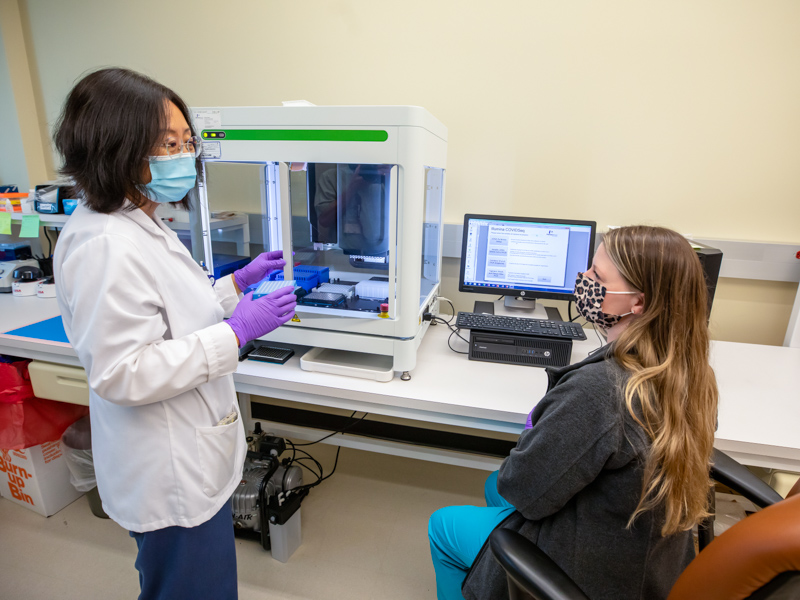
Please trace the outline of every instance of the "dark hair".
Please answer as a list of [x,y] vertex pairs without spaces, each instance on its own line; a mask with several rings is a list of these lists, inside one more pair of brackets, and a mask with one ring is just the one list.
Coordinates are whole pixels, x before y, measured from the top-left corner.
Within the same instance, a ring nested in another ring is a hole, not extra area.
[[[177,106],[191,128],[191,118],[186,104],[175,92],[142,74],[124,68],[106,68],[89,74],[79,81],[68,95],[54,135],[55,146],[65,160],[60,173],[73,178],[87,206],[96,212],[109,213],[120,209],[127,197],[136,206],[143,205],[145,184],[142,180],[143,164],[161,139],[168,120],[167,106],[170,101]],[[189,208],[188,194],[178,204]]]

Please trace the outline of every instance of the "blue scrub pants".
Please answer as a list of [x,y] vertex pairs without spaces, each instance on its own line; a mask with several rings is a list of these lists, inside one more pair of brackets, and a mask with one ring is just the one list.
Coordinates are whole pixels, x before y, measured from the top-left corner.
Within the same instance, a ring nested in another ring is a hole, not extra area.
[[236,558],[231,503],[227,502],[214,517],[199,526],[188,528],[175,526],[144,533],[129,532],[135,540],[139,550],[135,565],[139,573],[141,593],[138,600],[236,600],[238,596]]
[[497,481],[498,473],[494,472],[488,478],[485,485],[485,496],[487,507],[463,506],[455,506],[443,508],[435,512],[429,520],[429,537],[431,552],[436,578],[438,600],[463,600],[461,589],[464,580],[477,555],[491,533],[515,508],[497,493]]

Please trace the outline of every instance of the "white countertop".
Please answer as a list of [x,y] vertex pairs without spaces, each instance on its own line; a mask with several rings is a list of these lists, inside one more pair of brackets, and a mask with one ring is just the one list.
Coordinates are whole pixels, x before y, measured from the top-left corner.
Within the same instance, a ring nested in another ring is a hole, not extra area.
[[[519,432],[529,412],[546,390],[547,378],[544,370],[540,368],[472,361],[465,355],[455,353],[448,348],[447,341],[450,331],[442,324],[429,329],[418,351],[417,366],[411,373],[411,381],[401,381],[397,375],[391,382],[383,383],[337,375],[302,371],[299,366],[300,350],[285,366],[249,361],[242,362],[235,376],[238,390],[241,384],[266,386],[275,391],[299,392],[373,404],[373,413],[383,405],[429,413],[425,419],[467,426],[473,421],[484,429]],[[580,361],[601,344],[593,334],[587,341],[575,343],[572,362]],[[466,350],[466,344],[453,336],[452,345],[459,350]],[[345,406],[339,401],[335,405],[345,408],[356,404]]]

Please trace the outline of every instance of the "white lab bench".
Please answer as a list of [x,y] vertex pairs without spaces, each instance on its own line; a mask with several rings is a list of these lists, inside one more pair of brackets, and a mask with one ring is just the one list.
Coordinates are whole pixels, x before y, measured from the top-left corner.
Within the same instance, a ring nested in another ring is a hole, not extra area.
[[[242,361],[233,379],[248,421],[251,395],[288,400],[309,405],[361,411],[431,424],[454,425],[489,432],[517,433],[522,430],[528,413],[547,389],[544,369],[471,361],[447,348],[448,329],[442,325],[430,328],[419,349],[418,362],[410,381],[404,382],[397,377],[387,383],[302,371],[299,366],[299,351],[285,366]],[[800,472],[800,349],[725,342],[712,342],[711,361],[717,376],[720,393],[719,422],[715,445],[744,464]],[[345,446],[484,469],[497,468],[498,459],[356,436],[338,434],[325,441]],[[59,315],[55,299],[16,298],[6,294],[0,295],[0,333]],[[78,365],[77,357],[69,345],[0,334],[0,353],[69,365]],[[270,432],[315,440],[320,431],[269,422]],[[574,345],[572,361],[579,361],[600,344],[593,333],[589,332],[588,340]],[[455,348],[466,346],[454,338]]]

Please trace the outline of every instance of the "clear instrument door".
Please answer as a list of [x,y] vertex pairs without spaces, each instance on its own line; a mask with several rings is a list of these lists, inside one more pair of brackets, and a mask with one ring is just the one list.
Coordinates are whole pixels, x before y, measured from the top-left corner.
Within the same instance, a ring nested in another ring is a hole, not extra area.
[[[270,175],[280,171],[277,163],[260,164],[242,163],[205,162],[203,179],[198,187],[197,202],[185,217],[170,211],[173,221],[166,221],[176,232],[195,258],[204,264],[215,279],[223,277],[247,264],[262,252],[280,248],[280,236],[275,227],[280,224],[280,205],[269,201]],[[189,221],[185,226],[180,220],[184,218]],[[279,181],[276,175],[271,180]]]
[[394,285],[395,237],[391,229],[396,205],[396,187],[397,167],[393,165],[373,164],[292,163],[289,178],[292,247],[294,254],[294,279],[306,292],[298,300],[298,308],[314,308],[326,313],[352,316],[381,317],[381,305],[394,305]]
[[425,187],[423,217],[423,228],[421,266],[420,299],[420,307],[429,302],[429,297],[439,284],[441,271],[440,252],[442,233],[442,214],[444,191],[444,169],[425,167]]

